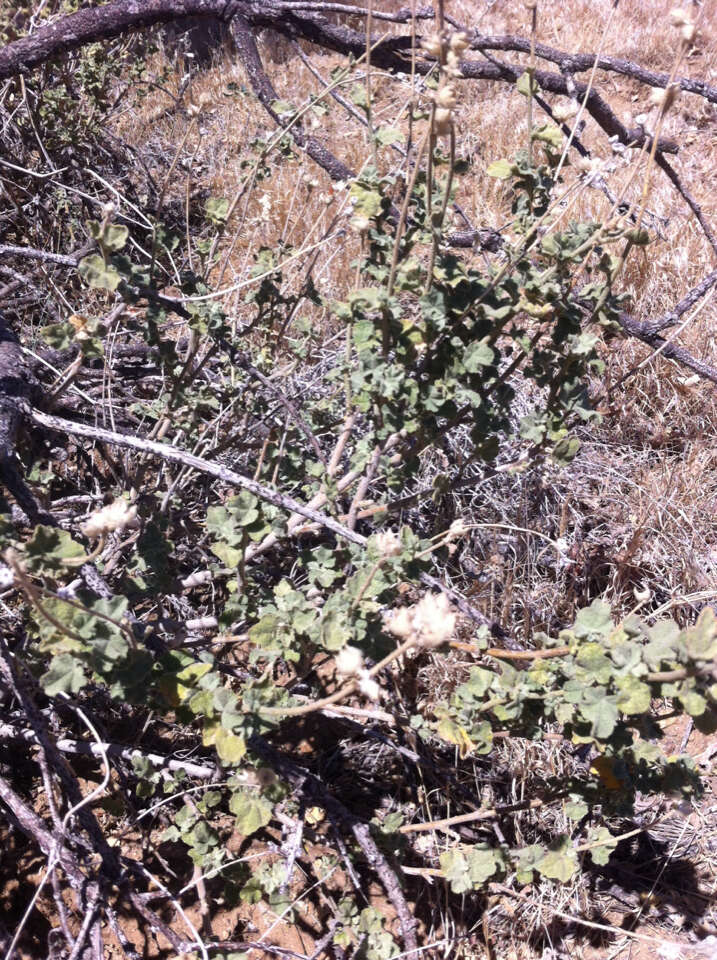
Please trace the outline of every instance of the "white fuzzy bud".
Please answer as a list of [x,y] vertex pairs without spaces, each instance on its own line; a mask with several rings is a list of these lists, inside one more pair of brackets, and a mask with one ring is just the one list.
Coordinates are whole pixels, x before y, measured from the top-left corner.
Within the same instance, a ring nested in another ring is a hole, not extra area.
[[385,625],[387,630],[392,634],[402,640],[406,640],[414,633],[414,629],[411,608],[403,607],[398,610],[387,620]]
[[572,102],[567,104],[559,104],[553,108],[553,117],[558,122],[563,123],[570,119],[577,114],[577,107]]
[[413,618],[414,625],[420,645],[429,648],[438,647],[450,640],[454,633],[457,619],[445,594],[430,594],[426,593],[416,606]]
[[456,106],[457,100],[457,96],[455,86],[451,84],[446,84],[440,88],[436,95],[436,103],[439,107],[451,110]]
[[462,537],[469,531],[470,527],[462,518],[458,518],[451,523],[448,532],[448,538],[452,540]]
[[452,112],[448,109],[439,107],[435,110],[434,119],[434,131],[437,136],[444,136],[449,134],[452,128]]
[[667,112],[674,103],[679,93],[679,89],[676,84],[672,84],[666,88],[656,88],[652,90],[650,97],[650,101],[652,105],[661,108],[663,112]]
[[692,18],[689,12],[683,8],[674,7],[669,14],[669,19],[673,26],[680,27],[692,23]]
[[0,589],[7,589],[13,585],[15,577],[13,570],[9,567],[4,565],[0,565]]
[[125,499],[119,499],[90,515],[80,526],[81,532],[90,539],[95,539],[110,533],[128,528],[136,528],[138,524],[136,506],[131,506]]
[[450,37],[449,44],[450,50],[459,57],[470,47],[470,42],[466,32],[459,32],[454,34]]
[[437,34],[432,34],[421,39],[421,46],[425,52],[437,58],[440,58],[442,49],[442,42],[441,37]]
[[650,600],[652,595],[651,590],[646,586],[642,591],[637,588],[633,588],[633,593],[635,600],[639,603],[644,603]]
[[460,69],[460,58],[454,50],[449,50],[446,58],[446,62],[444,67],[446,74],[454,78],[459,79],[463,77],[463,75]]
[[340,650],[335,659],[335,665],[336,671],[340,676],[349,677],[358,675],[363,669],[364,660],[362,652],[358,648],[348,645]]
[[696,34],[696,25],[693,23],[687,23],[682,26],[680,31],[682,38],[687,44],[691,45],[694,41]]
[[361,235],[366,234],[370,228],[371,224],[369,219],[364,216],[356,215],[350,221],[350,225],[353,231]]
[[382,531],[375,535],[375,546],[380,557],[387,558],[398,556],[402,552],[401,543],[397,535],[391,531]]
[[359,674],[358,681],[358,685],[360,692],[370,700],[374,701],[378,701],[380,697],[380,688],[378,684],[374,679],[370,677],[368,671],[364,670]]

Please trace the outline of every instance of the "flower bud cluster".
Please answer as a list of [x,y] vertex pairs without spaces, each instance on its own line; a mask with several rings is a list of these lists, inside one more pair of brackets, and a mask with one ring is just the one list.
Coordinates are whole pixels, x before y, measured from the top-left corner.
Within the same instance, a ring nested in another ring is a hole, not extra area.
[[370,676],[369,671],[365,668],[363,654],[358,648],[348,645],[340,650],[336,657],[335,664],[336,672],[340,677],[353,678],[357,679],[359,691],[370,700],[378,701],[380,697],[380,688],[377,682]]
[[665,88],[656,88],[651,92],[650,99],[651,104],[660,108],[664,114],[671,108],[679,94],[680,90],[677,84],[672,84]]
[[130,505],[125,499],[118,499],[90,515],[80,526],[81,532],[90,539],[98,538],[113,532],[121,531],[127,528],[135,528],[139,525],[137,517],[137,507]]
[[671,10],[669,16],[671,24],[678,29],[682,38],[686,44],[691,45],[694,41],[696,34],[696,25],[689,11],[683,8],[676,7]]
[[433,33],[422,40],[421,45],[426,52],[438,59],[441,64],[441,84],[434,98],[435,106],[433,122],[434,133],[438,136],[448,135],[451,131],[453,123],[453,115],[457,102],[457,95],[455,87],[451,80],[461,78],[460,59],[470,45],[467,35],[461,31],[449,35]]
[[399,556],[402,551],[402,547],[399,537],[392,531],[382,531],[375,535],[375,546],[379,556],[383,559]]
[[386,623],[386,629],[401,640],[410,640],[418,647],[429,649],[441,646],[451,639],[455,631],[457,617],[444,593],[432,594],[426,593],[420,601],[411,607],[404,607],[395,612]]

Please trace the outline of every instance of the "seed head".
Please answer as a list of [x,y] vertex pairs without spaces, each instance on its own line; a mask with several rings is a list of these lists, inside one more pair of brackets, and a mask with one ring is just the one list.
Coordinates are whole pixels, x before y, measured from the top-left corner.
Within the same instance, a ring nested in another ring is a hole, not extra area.
[[402,607],[391,616],[386,623],[386,629],[392,634],[400,639],[405,640],[409,638],[414,632],[412,613],[412,608]]

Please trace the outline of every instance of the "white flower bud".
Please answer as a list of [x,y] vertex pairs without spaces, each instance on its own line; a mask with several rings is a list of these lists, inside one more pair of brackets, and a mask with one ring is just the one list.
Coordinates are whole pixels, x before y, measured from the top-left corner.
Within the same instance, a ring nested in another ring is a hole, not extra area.
[[553,113],[554,119],[558,122],[563,123],[570,119],[577,114],[577,107],[572,102],[567,104],[559,104],[553,108]]
[[359,689],[362,694],[372,701],[378,701],[380,697],[380,688],[377,682],[369,676],[368,671],[364,670],[359,675]]
[[452,114],[451,110],[439,106],[435,111],[434,118],[434,131],[437,136],[444,136],[449,134],[452,128]]
[[451,77],[458,79],[464,77],[460,69],[460,57],[453,50],[449,50],[446,58],[445,71]]
[[9,567],[4,565],[0,565],[0,589],[6,589],[12,586],[15,578],[14,571]]
[[103,219],[108,221],[115,215],[117,211],[117,207],[115,203],[111,202],[107,202],[101,206],[101,211]]
[[125,499],[119,499],[90,515],[80,526],[81,532],[90,539],[98,538],[112,532],[121,531],[127,528],[136,528],[138,524],[136,506],[131,506]]
[[649,587],[645,587],[642,591],[637,588],[633,588],[633,593],[635,600],[639,603],[644,603],[650,600],[652,595],[651,591]]
[[470,47],[470,42],[466,32],[459,32],[454,34],[450,37],[449,44],[450,50],[459,57]]
[[446,84],[439,89],[436,96],[436,102],[439,107],[451,110],[456,106],[457,100],[456,90],[453,84]]
[[340,650],[335,659],[335,666],[337,674],[341,676],[349,677],[357,675],[363,670],[364,659],[361,650],[353,646],[347,645]]
[[692,18],[689,12],[683,8],[674,7],[669,14],[669,18],[673,26],[680,27],[692,23]]
[[441,55],[442,45],[441,37],[437,34],[431,34],[421,40],[421,46],[424,51],[438,59]]
[[398,556],[401,552],[401,543],[397,535],[392,531],[382,531],[375,535],[375,546],[380,557],[387,558]]
[[679,93],[679,89],[676,84],[672,84],[666,88],[656,88],[652,90],[650,97],[651,104],[660,108],[666,113],[674,103]]
[[350,226],[357,234],[363,235],[367,233],[371,225],[370,220],[364,216],[356,215],[350,221]]
[[683,39],[686,43],[691,45],[694,41],[696,34],[696,25],[693,23],[685,23],[682,27],[680,32]]
[[430,594],[426,593],[416,606],[413,618],[413,622],[418,634],[418,640],[421,645],[428,648],[438,647],[450,640],[454,633],[457,619],[445,594]]
[[411,608],[403,607],[398,610],[387,620],[385,625],[387,630],[392,634],[400,639],[405,640],[409,638],[414,632],[413,622]]

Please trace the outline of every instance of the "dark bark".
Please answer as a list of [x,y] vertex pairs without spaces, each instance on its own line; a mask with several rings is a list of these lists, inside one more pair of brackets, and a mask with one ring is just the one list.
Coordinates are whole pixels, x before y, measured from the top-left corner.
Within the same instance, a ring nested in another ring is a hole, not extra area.
[[231,19],[239,7],[249,9],[253,4],[239,0],[115,0],[103,6],[86,8],[38,29],[32,34],[5,46],[0,52],[0,80],[24,73],[58,56],[80,48],[89,43],[112,39],[132,31],[193,17],[212,17],[223,21]]

